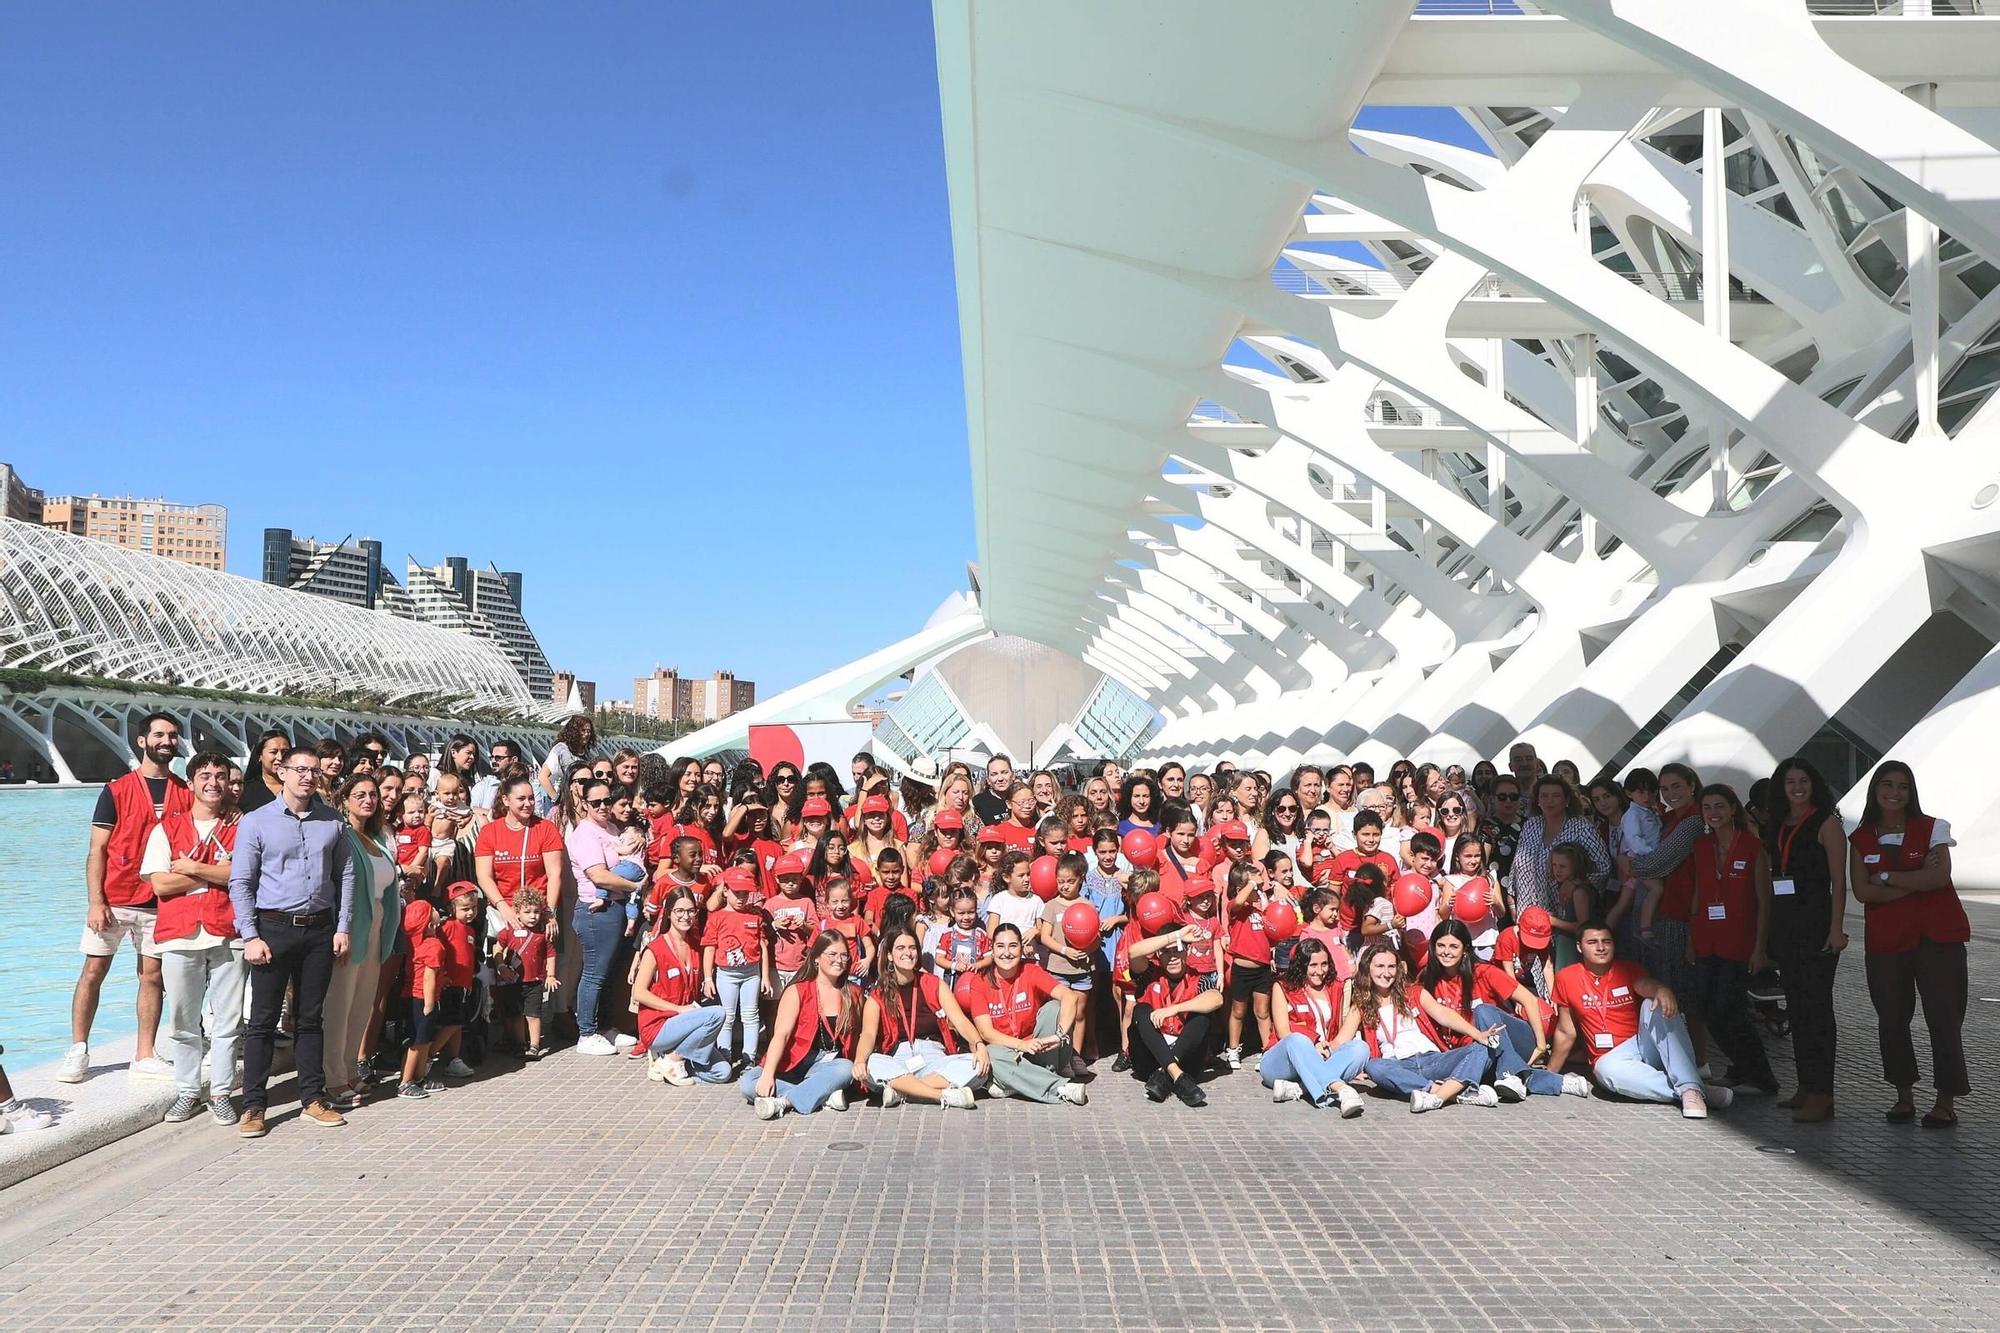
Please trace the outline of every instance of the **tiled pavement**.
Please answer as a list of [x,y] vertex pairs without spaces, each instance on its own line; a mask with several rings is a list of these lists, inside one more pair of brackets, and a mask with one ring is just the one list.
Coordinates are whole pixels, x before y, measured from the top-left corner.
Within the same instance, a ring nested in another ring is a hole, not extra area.
[[[1953,1133],[1886,1126],[1858,954],[1843,968],[1842,1115],[1832,1123],[1800,1128],[1770,1104],[1747,1104],[1700,1125],[1660,1108],[1564,1099],[1419,1116],[1381,1099],[1350,1123],[1300,1105],[1275,1106],[1248,1072],[1212,1083],[1206,1111],[1151,1106],[1124,1077],[1100,1077],[1088,1109],[985,1102],[972,1114],[906,1107],[758,1123],[733,1092],[648,1084],[632,1063],[565,1056],[418,1104],[382,1103],[333,1133],[283,1119],[265,1141],[245,1144],[205,1122],[154,1130],[0,1195],[0,1329],[471,1328],[504,1330],[710,1328],[2000,1328],[2000,1134],[1982,1097]],[[2000,991],[2000,910],[1979,907],[1970,1037],[1977,1085],[1991,1086]]]

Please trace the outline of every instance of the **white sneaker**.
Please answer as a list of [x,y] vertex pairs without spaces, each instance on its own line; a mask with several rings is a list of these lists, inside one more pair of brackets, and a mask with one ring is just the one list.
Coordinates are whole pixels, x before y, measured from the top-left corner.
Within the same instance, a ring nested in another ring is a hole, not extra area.
[[136,1078],[159,1080],[170,1080],[174,1077],[171,1065],[156,1055],[140,1060],[133,1060],[128,1067],[128,1076]]
[[1072,1081],[1063,1083],[1056,1091],[1059,1098],[1064,1101],[1077,1106],[1083,1106],[1087,1104],[1087,1093],[1084,1086]]
[[1517,1103],[1525,1100],[1528,1094],[1524,1082],[1516,1075],[1507,1075],[1496,1079],[1491,1089],[1497,1094],[1500,1100],[1511,1103]]
[[50,1128],[56,1123],[53,1114],[34,1110],[23,1106],[10,1113],[0,1116],[0,1134],[33,1132]]
[[1708,1105],[1713,1109],[1725,1109],[1731,1106],[1737,1095],[1732,1088],[1721,1085],[1705,1085],[1702,1090]]
[[666,1073],[667,1057],[657,1057],[647,1056],[647,1077],[649,1081],[660,1082],[666,1082]]
[[459,1078],[469,1078],[474,1076],[476,1071],[459,1057],[454,1057],[444,1068],[443,1072],[450,1077]]
[[1425,1090],[1417,1090],[1412,1093],[1410,1099],[1410,1107],[1413,1114],[1418,1114],[1437,1109],[1443,1106],[1444,1102],[1437,1096]]
[[901,1104],[905,1100],[902,1094],[892,1086],[885,1083],[881,1089],[881,1108],[886,1109],[891,1109]]
[[1462,1090],[1454,1100],[1459,1104],[1491,1108],[1500,1104],[1500,1098],[1494,1087],[1480,1084]]
[[1233,1071],[1240,1070],[1242,1063],[1241,1052],[1237,1047],[1232,1046],[1223,1048],[1221,1054],[1221,1061]]
[[1272,1099],[1274,1103],[1284,1103],[1303,1099],[1305,1094],[1302,1085],[1292,1080],[1278,1079],[1272,1083]]
[[675,1054],[657,1059],[653,1064],[659,1078],[670,1086],[685,1087],[693,1085],[697,1079],[687,1070],[684,1060]]
[[1700,1088],[1687,1088],[1681,1095],[1681,1114],[1686,1119],[1706,1119],[1708,1115],[1708,1105]]
[[825,1104],[826,1108],[842,1113],[848,1109],[847,1092],[843,1089],[837,1089],[828,1095]]
[[792,1107],[784,1097],[772,1096],[766,1097],[760,1096],[755,1099],[755,1113],[760,1120],[776,1120]]
[[1590,1083],[1584,1076],[1572,1073],[1562,1075],[1563,1086],[1562,1090],[1563,1094],[1586,1098],[1590,1095]]
[[974,1109],[977,1100],[970,1087],[950,1087],[941,1092],[941,1107],[969,1110]]
[[629,1050],[637,1045],[637,1039],[633,1035],[622,1032],[618,1032],[613,1039],[614,1046],[619,1050]]
[[1359,1093],[1353,1088],[1343,1084],[1334,1091],[1342,1119],[1350,1119],[1361,1115],[1365,1108],[1365,1104]]
[[576,1054],[588,1056],[610,1056],[615,1054],[617,1049],[611,1042],[599,1034],[594,1033],[580,1039],[575,1048]]
[[62,1061],[56,1076],[57,1081],[65,1083],[80,1083],[86,1078],[89,1068],[89,1051],[86,1043],[75,1043],[69,1049]]

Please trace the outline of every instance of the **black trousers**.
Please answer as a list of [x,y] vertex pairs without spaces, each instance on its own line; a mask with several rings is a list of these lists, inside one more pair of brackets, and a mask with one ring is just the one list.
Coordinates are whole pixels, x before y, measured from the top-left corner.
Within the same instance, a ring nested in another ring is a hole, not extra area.
[[1184,1072],[1192,1074],[1201,1062],[1203,1049],[1211,1028],[1212,1013],[1193,1013],[1182,1015],[1183,1025],[1180,1033],[1171,1037],[1161,1033],[1154,1023],[1151,1006],[1140,1004],[1134,1009],[1130,1027],[1131,1044],[1130,1057],[1134,1075],[1143,1080],[1170,1064],[1179,1064]]
[[1915,1086],[1920,1078],[1910,1027],[1919,999],[1930,1036],[1934,1083],[1938,1096],[1969,1096],[1970,1086],[1962,1038],[1969,988],[1966,944],[1923,942],[1910,951],[1866,954],[1866,973],[1871,999],[1877,1012],[1880,1049],[1885,1080],[1898,1088]]
[[294,991],[294,1047],[301,1106],[309,1106],[325,1097],[323,1007],[333,967],[332,942],[335,928],[331,918],[322,926],[298,927],[285,922],[258,921],[259,934],[272,951],[270,963],[250,968],[250,1003],[244,1038],[244,1102],[247,1107],[265,1109],[275,1033],[288,983]]
[[1777,962],[1784,991],[1798,1078],[1800,1092],[1833,1095],[1837,1038],[1833,988],[1841,955],[1816,949],[1798,954],[1778,956]]
[[1717,957],[1697,957],[1693,971],[1695,989],[1691,1006],[1704,1023],[1712,1041],[1722,1048],[1737,1076],[1765,1083],[1773,1079],[1769,1060],[1751,1018],[1747,991],[1748,969],[1744,963]]

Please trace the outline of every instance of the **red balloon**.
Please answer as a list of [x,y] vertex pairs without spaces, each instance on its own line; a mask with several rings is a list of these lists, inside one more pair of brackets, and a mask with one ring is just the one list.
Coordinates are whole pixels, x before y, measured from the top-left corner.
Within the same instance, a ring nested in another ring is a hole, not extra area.
[[1262,924],[1268,939],[1273,943],[1281,943],[1294,937],[1299,931],[1299,918],[1296,909],[1289,903],[1280,901],[1272,904],[1262,912]]
[[1425,910],[1432,902],[1433,892],[1430,881],[1423,876],[1414,872],[1406,872],[1396,880],[1391,893],[1391,902],[1396,913],[1405,917],[1416,916]]
[[1484,877],[1475,877],[1457,889],[1452,902],[1452,915],[1467,925],[1484,924],[1491,915],[1490,885]]
[[1050,855],[1044,855],[1034,860],[1030,867],[1030,878],[1031,886],[1036,895],[1044,901],[1049,901],[1057,895],[1057,857]]
[[1095,948],[1101,940],[1101,921],[1095,908],[1090,903],[1076,902],[1065,910],[1061,919],[1061,927],[1064,938],[1072,948],[1082,950]]
[[1431,826],[1418,827],[1417,832],[1429,834],[1438,841],[1442,852],[1449,850],[1447,841],[1441,829]]
[[1121,848],[1127,860],[1137,869],[1153,869],[1157,863],[1158,845],[1155,836],[1146,830],[1134,828],[1122,838]]
[[956,858],[956,853],[946,849],[941,848],[933,852],[929,862],[929,866],[932,876],[940,878],[945,876],[950,866]]
[[1135,905],[1134,914],[1142,931],[1148,935],[1153,935],[1170,925],[1176,918],[1178,914],[1171,900],[1164,893],[1153,891],[1142,895]]

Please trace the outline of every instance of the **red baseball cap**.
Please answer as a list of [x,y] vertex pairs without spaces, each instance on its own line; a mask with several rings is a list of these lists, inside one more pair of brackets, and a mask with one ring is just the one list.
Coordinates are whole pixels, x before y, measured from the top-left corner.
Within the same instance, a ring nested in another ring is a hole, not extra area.
[[805,875],[808,870],[808,860],[801,852],[794,850],[785,853],[778,858],[773,868],[773,875],[780,878],[789,875]]
[[996,844],[1005,845],[1007,840],[1001,831],[997,826],[989,825],[980,830],[977,839],[978,845],[987,845]]
[[939,813],[934,820],[934,827],[938,829],[949,829],[962,830],[964,826],[964,815],[956,809],[946,809]]
[[746,893],[758,892],[759,886],[755,875],[748,867],[736,866],[724,871],[720,878],[723,889]]
[[890,801],[887,796],[878,793],[870,795],[863,800],[860,809],[863,815],[879,813],[889,813],[891,809]]
[[403,929],[406,935],[414,935],[428,929],[436,909],[426,900],[415,900],[406,906],[403,915]]
[[830,818],[832,814],[832,808],[827,799],[816,797],[805,801],[801,808],[800,814],[801,818]]
[[1552,939],[1552,927],[1550,915],[1546,909],[1538,906],[1529,906],[1521,912],[1517,922],[1520,941],[1527,947],[1535,949],[1548,948]]
[[1247,842],[1252,839],[1247,825],[1242,820],[1232,819],[1224,822],[1216,828],[1216,837],[1221,840]]

